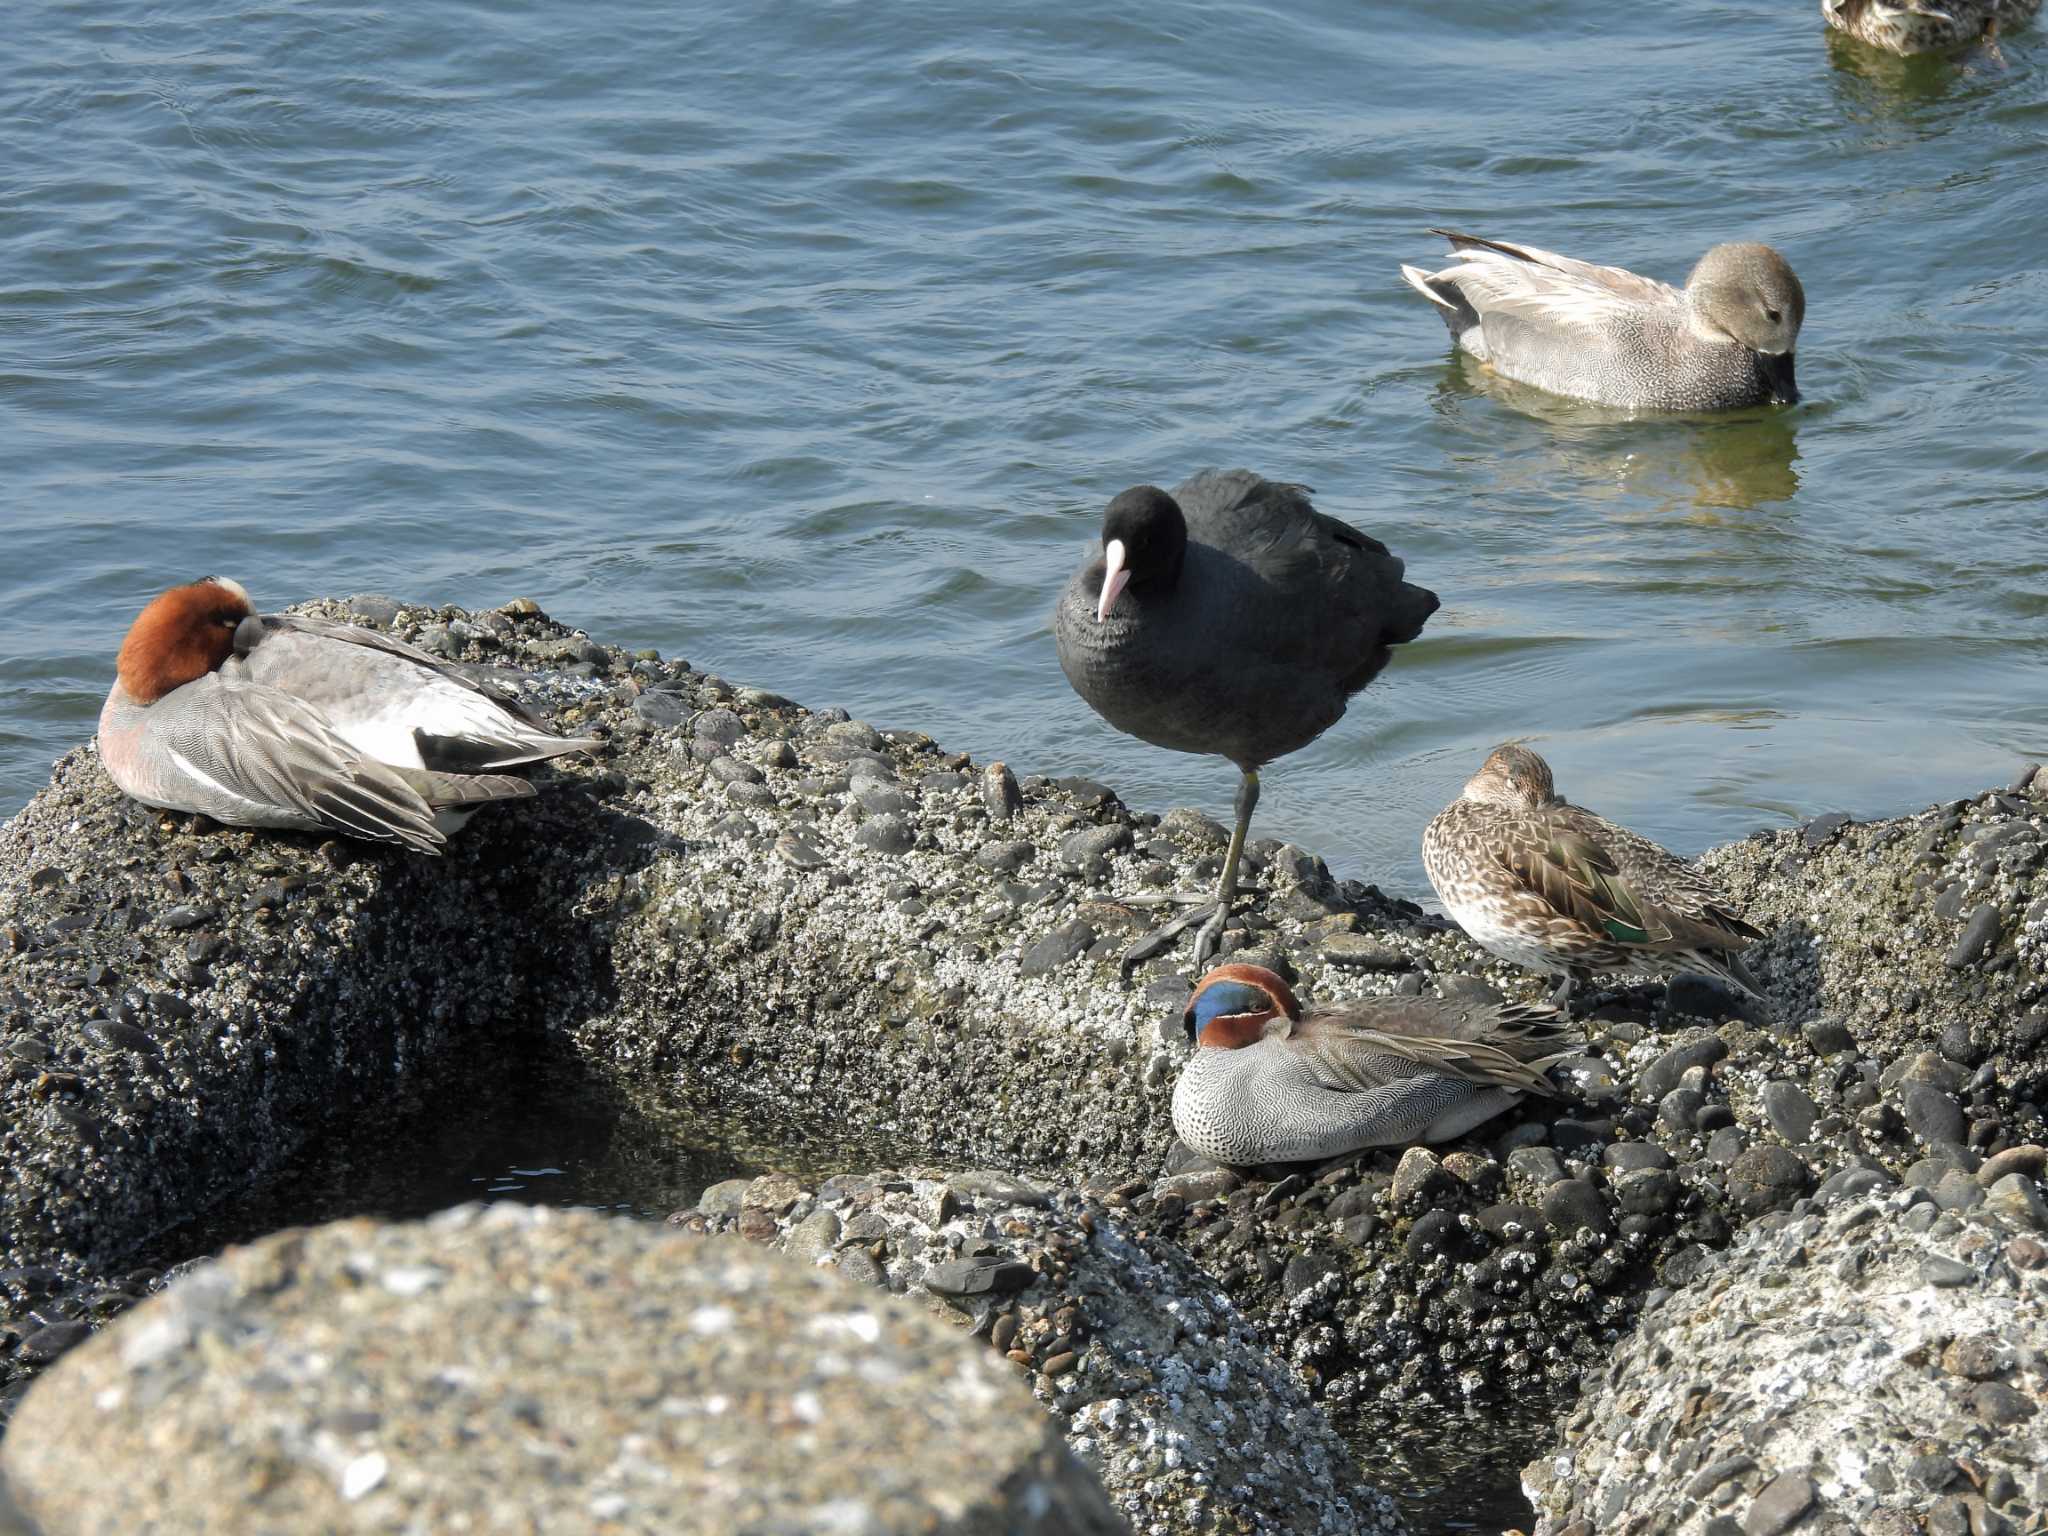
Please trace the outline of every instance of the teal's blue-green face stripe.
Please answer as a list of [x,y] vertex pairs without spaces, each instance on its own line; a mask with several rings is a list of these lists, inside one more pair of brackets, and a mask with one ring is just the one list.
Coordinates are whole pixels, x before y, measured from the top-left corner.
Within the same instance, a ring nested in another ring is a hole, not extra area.
[[1211,986],[1194,1000],[1191,1010],[1196,1034],[1214,1018],[1273,1011],[1275,1006],[1272,998],[1259,987],[1241,981],[1224,981]]

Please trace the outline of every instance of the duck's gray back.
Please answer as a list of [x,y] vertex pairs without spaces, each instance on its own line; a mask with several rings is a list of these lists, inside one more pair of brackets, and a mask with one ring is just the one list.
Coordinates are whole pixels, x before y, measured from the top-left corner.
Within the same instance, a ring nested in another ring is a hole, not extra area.
[[1128,592],[1103,623],[1094,616],[1102,569],[1099,558],[1075,574],[1055,612],[1055,633],[1063,669],[1078,693],[1117,729],[1168,749],[1221,755],[1252,769],[1307,744],[1342,716],[1349,697],[1385,667],[1391,645],[1413,639],[1438,604],[1434,594],[1403,580],[1404,564],[1377,541],[1313,509],[1302,487],[1268,481],[1244,469],[1197,473],[1173,492],[1188,524],[1188,544],[1181,579],[1173,592],[1140,600]]

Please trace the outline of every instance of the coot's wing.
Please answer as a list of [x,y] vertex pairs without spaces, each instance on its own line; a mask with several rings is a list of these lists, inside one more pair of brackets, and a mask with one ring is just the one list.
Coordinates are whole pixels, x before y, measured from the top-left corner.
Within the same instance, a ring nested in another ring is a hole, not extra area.
[[1403,580],[1405,564],[1377,539],[1314,508],[1304,485],[1267,480],[1245,469],[1199,472],[1173,493],[1187,519],[1191,537],[1228,555],[1256,577],[1229,619],[1262,654],[1325,673],[1350,692],[1364,685],[1385,663],[1387,646],[1413,640],[1438,604],[1434,593]]

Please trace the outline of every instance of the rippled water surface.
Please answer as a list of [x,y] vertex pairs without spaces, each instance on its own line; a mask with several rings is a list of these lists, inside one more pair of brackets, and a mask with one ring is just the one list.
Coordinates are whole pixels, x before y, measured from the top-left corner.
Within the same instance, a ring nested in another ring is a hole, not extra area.
[[[1259,827],[1323,850],[1340,872],[1417,891],[1419,827],[1498,739],[1537,737],[1568,792],[1687,850],[1806,812],[1895,810],[2006,778],[2023,754],[2047,752],[2048,48],[2038,27],[1966,60],[1900,63],[1829,38],[1812,6],[1773,0],[1164,7],[538,4],[34,4],[10,13],[12,67],[0,75],[0,602],[0,812],[27,798],[56,754],[89,734],[123,627],[155,588],[209,570],[237,575],[267,604],[350,590],[487,606],[521,594],[595,633],[1028,768],[1106,777],[1135,805],[1229,807],[1230,769],[1121,739],[1077,702],[1055,666],[1046,615],[1116,489],[1236,461],[1317,486],[1322,506],[1383,536],[1444,599],[1443,613],[1326,738],[1269,773]],[[1622,421],[1497,387],[1460,364],[1396,264],[1433,255],[1432,223],[1461,225],[1677,277],[1716,238],[1763,237],[1785,250],[1809,292],[1798,408],[1719,420]]]

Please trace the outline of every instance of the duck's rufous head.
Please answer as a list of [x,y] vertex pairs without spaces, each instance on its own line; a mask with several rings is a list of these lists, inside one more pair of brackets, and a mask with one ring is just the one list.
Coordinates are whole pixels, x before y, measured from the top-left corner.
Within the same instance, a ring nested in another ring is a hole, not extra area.
[[148,604],[132,625],[119,653],[117,665],[121,685],[138,702],[147,704],[219,667],[233,651],[234,633],[240,622],[255,611],[248,593],[238,582],[216,575],[170,589]]
[[1184,1008],[1183,1021],[1191,1041],[1205,1047],[1237,1049],[1262,1039],[1270,1022],[1280,1018],[1297,1023],[1302,1017],[1300,1004],[1285,981],[1273,971],[1257,965],[1234,963],[1215,967],[1201,979]]

